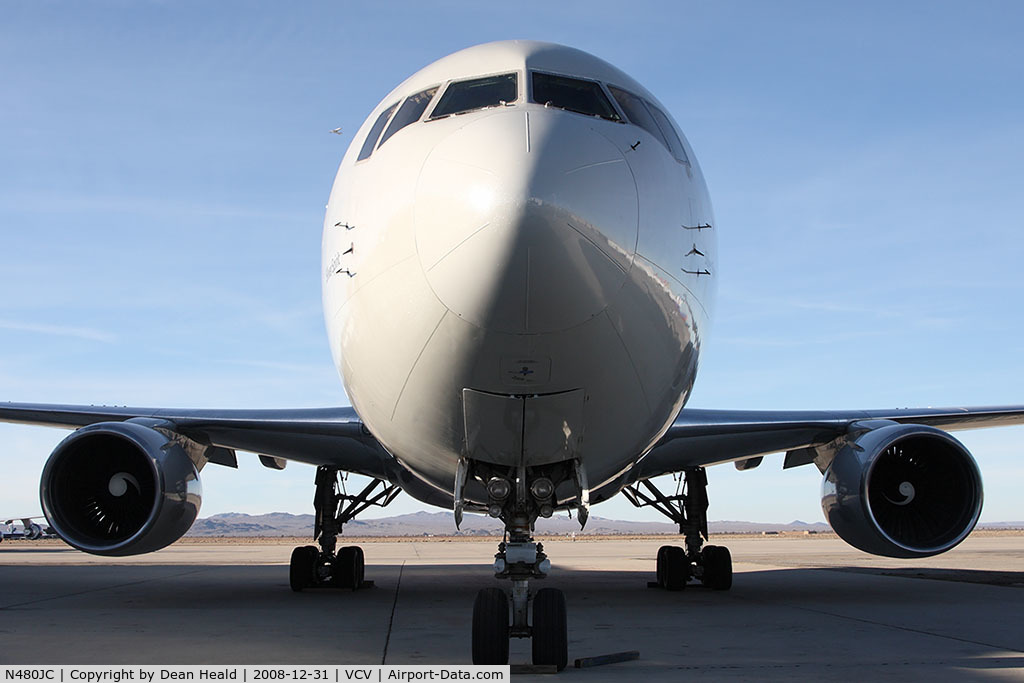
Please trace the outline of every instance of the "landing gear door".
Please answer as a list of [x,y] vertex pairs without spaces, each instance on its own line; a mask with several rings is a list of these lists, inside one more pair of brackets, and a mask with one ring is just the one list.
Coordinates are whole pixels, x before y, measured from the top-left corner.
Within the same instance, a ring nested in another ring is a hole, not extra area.
[[466,388],[463,392],[466,438],[466,456],[471,459],[506,466],[534,466],[575,459],[578,455],[583,427],[584,391],[576,390],[554,394],[526,396],[508,396],[477,391]]
[[520,397],[508,396],[482,392],[463,388],[467,456],[472,459],[495,464],[515,467],[520,465],[523,447],[524,400]]
[[577,457],[582,436],[583,422],[584,393],[581,388],[571,391],[554,394],[531,396],[524,399],[523,452],[523,464],[527,466],[535,466],[573,459]]

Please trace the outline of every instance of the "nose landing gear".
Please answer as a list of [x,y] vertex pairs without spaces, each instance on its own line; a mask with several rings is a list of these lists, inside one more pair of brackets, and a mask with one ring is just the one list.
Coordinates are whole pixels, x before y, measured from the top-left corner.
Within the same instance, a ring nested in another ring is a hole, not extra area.
[[540,589],[532,598],[532,626],[529,621],[530,604],[529,579],[545,579],[551,563],[543,551],[543,546],[532,539],[527,527],[509,529],[508,540],[501,543],[494,564],[496,578],[506,578],[512,581],[511,596],[497,588],[484,588],[478,594],[474,605],[472,647],[474,664],[496,665],[507,664],[509,657],[509,638],[532,638],[532,657],[534,665],[554,665],[560,672],[568,662],[568,639],[566,603],[563,591],[552,588]]
[[553,666],[560,671],[566,666],[568,659],[568,638],[566,601],[562,590],[546,588],[531,594],[528,582],[545,578],[550,570],[550,563],[541,544],[532,539],[532,529],[538,517],[550,517],[556,508],[576,507],[581,524],[586,523],[589,491],[582,465],[577,461],[563,461],[535,467],[497,465],[473,461],[464,463],[456,479],[455,500],[457,521],[465,504],[463,496],[466,481],[476,481],[487,494],[487,505],[476,504],[477,509],[502,520],[505,525],[505,539],[499,544],[494,563],[495,578],[511,580],[511,591],[507,594],[498,588],[485,588],[478,593],[474,607],[472,646],[474,664],[495,665],[508,664],[510,638],[531,638],[533,665]]
[[346,546],[336,551],[337,539],[344,525],[372,505],[385,507],[401,492],[398,487],[377,479],[372,480],[360,493],[354,496],[338,492],[338,469],[327,466],[319,466],[316,474],[314,504],[315,514],[314,541],[319,540],[319,547],[311,545],[297,547],[292,552],[289,569],[289,580],[292,590],[298,592],[310,587],[329,586],[352,590],[356,590],[372,583],[364,580],[364,552],[359,546]]

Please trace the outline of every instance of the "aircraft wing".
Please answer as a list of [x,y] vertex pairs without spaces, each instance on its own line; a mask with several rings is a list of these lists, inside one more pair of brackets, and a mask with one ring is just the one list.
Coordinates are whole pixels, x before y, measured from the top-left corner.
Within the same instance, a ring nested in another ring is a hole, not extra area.
[[755,458],[775,452],[786,452],[785,468],[814,463],[816,448],[826,446],[845,437],[861,423],[868,421],[887,421],[931,426],[949,431],[1024,424],[1024,406],[1008,406],[974,408],[904,409],[855,411],[745,411],[684,409],[654,448],[638,464],[638,478],[642,480],[688,468],[748,459],[756,466]]
[[168,428],[209,449],[209,462],[235,467],[235,449],[318,465],[331,465],[343,470],[384,479],[393,459],[369,432],[352,407],[275,410],[196,410],[15,403],[0,403],[0,421],[75,429],[92,424],[145,418],[166,424]]

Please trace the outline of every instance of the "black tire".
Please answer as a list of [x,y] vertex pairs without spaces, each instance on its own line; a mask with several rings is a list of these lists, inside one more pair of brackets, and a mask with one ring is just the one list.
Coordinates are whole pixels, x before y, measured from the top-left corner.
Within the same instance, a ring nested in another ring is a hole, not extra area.
[[358,589],[362,582],[363,566],[363,552],[358,546],[346,546],[339,550],[332,565],[332,580],[334,585],[340,588],[354,590]]
[[311,578],[310,586],[315,587],[321,585],[322,580],[321,568],[323,564],[323,556],[319,547],[311,545],[304,546],[306,552],[310,556],[312,564]]
[[716,590],[730,590],[732,583],[732,569],[731,554],[727,547],[715,546],[705,546],[702,551],[702,558],[703,570],[702,581],[706,587]]
[[353,546],[356,556],[355,560],[356,564],[356,577],[355,588],[358,589],[362,586],[365,576],[365,558],[363,549],[358,546]]
[[656,564],[656,580],[658,585],[664,588],[665,586],[665,556],[672,546],[662,546],[658,549]]
[[319,557],[319,550],[312,546],[295,547],[290,557],[289,574],[291,590],[299,592],[308,587],[316,585],[317,573],[317,564]]
[[690,562],[683,548],[676,546],[667,547],[664,557],[663,570],[664,588],[671,591],[677,591],[685,589],[690,577]]
[[474,602],[472,632],[472,657],[474,665],[508,665],[509,655],[509,602],[505,592],[498,588],[483,588],[478,593]]
[[558,671],[562,671],[567,665],[568,657],[567,613],[564,593],[559,589],[545,588],[538,591],[533,602],[532,655],[533,665],[555,665]]

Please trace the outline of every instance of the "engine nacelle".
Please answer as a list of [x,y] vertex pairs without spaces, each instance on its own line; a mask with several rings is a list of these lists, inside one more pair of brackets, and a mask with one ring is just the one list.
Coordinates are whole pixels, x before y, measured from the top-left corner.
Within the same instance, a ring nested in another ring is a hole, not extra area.
[[179,539],[191,526],[197,517],[201,503],[201,485],[197,468],[182,447],[157,430],[130,422],[110,422],[91,425],[77,430],[59,444],[46,463],[41,477],[40,494],[44,513],[57,534],[74,547],[93,554],[116,556],[140,554],[160,549]]
[[967,537],[980,518],[983,496],[980,471],[968,450],[957,440],[941,430],[921,425],[890,424],[865,433],[839,451],[826,472],[822,487],[822,505],[825,516],[836,533],[849,544],[872,554],[902,558],[928,557],[950,550]]

